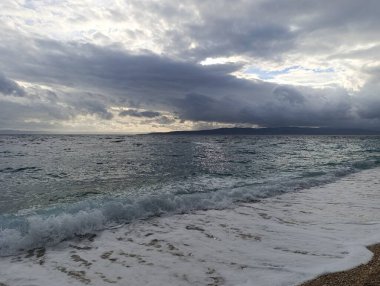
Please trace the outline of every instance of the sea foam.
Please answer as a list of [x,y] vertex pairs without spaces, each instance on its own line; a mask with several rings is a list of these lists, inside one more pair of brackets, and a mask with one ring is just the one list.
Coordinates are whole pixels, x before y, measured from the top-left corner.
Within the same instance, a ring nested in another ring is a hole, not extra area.
[[[0,283],[19,286],[32,285],[100,285],[111,283],[115,285],[205,285],[209,284],[273,286],[296,285],[325,272],[338,271],[353,267],[370,259],[372,255],[364,246],[380,241],[380,214],[378,210],[380,175],[380,169],[374,169],[347,176],[331,184],[265,198],[255,203],[236,203],[233,208],[203,211],[152,218],[147,220],[133,222],[96,233],[98,237],[82,236],[75,240],[63,242],[57,246],[29,251],[27,255],[0,258]],[[82,227],[77,221],[70,224]],[[45,222],[36,220],[36,226]],[[100,215],[101,220],[105,217]]]
[[226,182],[222,179],[212,180],[208,178],[199,178],[199,180],[206,180],[211,185],[208,192],[192,192],[186,193],[173,191],[179,185],[183,185],[187,182],[180,182],[168,186],[159,193],[132,197],[120,195],[116,197],[105,196],[85,199],[75,203],[57,204],[53,207],[28,210],[24,210],[16,214],[6,214],[0,216],[0,256],[16,254],[21,250],[30,249],[38,247],[53,245],[67,239],[71,239],[79,235],[102,230],[116,224],[127,223],[137,220],[163,215],[185,213],[196,210],[232,208],[235,203],[256,201],[264,198],[325,184],[357,170],[353,169],[345,169],[338,172],[315,177],[310,175],[295,179],[271,181],[261,185],[248,182]]

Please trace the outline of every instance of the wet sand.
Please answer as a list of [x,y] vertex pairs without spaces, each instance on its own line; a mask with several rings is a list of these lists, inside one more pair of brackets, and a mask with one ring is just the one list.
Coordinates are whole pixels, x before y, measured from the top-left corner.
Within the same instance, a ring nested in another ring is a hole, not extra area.
[[367,248],[375,254],[369,263],[361,265],[357,267],[350,270],[328,274],[320,276],[315,279],[302,284],[299,286],[380,286],[380,244],[376,244]]

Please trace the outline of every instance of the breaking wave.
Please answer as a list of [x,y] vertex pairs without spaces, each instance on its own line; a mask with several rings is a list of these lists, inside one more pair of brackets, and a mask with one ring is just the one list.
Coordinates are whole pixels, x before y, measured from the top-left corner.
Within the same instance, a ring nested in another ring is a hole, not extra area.
[[[124,196],[88,198],[79,202],[68,204],[60,204],[44,209],[24,211],[16,214],[4,214],[0,216],[0,256],[13,255],[20,251],[33,248],[56,244],[64,240],[73,238],[76,236],[94,232],[111,227],[116,224],[126,223],[136,220],[167,214],[186,213],[195,210],[218,208],[226,208],[237,202],[253,202],[271,196],[324,184],[334,181],[343,176],[365,169],[374,168],[380,164],[376,160],[369,162],[354,162],[351,168],[342,168],[326,174],[320,173],[306,173],[303,177],[260,183],[252,183],[248,181],[244,184],[240,183],[228,187],[212,188],[204,192],[163,192],[159,194],[151,194],[143,196],[129,197]],[[174,183],[170,188],[177,188]],[[179,186],[185,182],[177,182]]]

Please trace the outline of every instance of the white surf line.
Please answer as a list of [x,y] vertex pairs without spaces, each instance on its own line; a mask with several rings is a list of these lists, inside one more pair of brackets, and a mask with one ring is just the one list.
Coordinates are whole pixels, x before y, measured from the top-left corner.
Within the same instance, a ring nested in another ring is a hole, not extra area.
[[266,199],[254,204],[243,203],[232,209],[222,210],[197,211],[190,214],[176,215],[135,222],[131,224],[98,233],[96,237],[84,236],[75,241],[68,241],[47,250],[38,249],[17,256],[0,258],[0,285],[14,286],[19,285],[178,285],[235,285],[274,286],[295,285],[326,272],[333,272],[350,268],[370,260],[372,255],[364,246],[380,241],[380,169],[372,169],[348,176],[334,183],[297,192]]

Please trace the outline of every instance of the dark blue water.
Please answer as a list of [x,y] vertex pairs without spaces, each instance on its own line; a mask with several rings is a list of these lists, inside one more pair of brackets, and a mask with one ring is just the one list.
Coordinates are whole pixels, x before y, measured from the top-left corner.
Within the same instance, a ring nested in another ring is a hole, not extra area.
[[187,212],[196,209],[219,208],[229,207],[235,202],[256,200],[262,198],[330,182],[348,174],[380,165],[380,137],[372,136],[180,136],[147,135],[141,136],[27,135],[7,136],[0,136],[0,254],[9,254],[18,249],[44,244],[54,243],[77,234],[101,229],[110,225],[167,213]]

